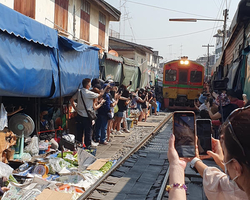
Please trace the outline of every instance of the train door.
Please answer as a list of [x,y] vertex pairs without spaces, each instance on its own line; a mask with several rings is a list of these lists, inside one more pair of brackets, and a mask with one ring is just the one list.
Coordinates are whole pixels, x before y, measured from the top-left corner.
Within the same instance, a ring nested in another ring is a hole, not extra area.
[[187,94],[188,88],[185,86],[190,84],[188,84],[188,69],[179,69],[179,78],[177,94],[178,94],[176,103],[175,104],[179,106],[185,106],[187,101]]
[[187,85],[188,81],[188,70],[184,69],[179,69],[179,84],[182,84]]

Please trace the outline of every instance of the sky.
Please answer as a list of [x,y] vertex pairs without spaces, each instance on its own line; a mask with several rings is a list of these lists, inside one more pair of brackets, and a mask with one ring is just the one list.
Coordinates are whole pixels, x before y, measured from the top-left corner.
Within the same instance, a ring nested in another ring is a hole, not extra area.
[[[110,29],[120,33],[122,39],[139,44],[152,47],[154,51],[159,51],[159,55],[163,57],[162,63],[163,62],[179,58],[182,56],[188,56],[189,59],[194,60],[202,56],[207,56],[207,48],[201,45],[215,45],[216,39],[212,36],[216,34],[218,29],[223,30],[223,22],[208,21],[186,22],[172,22],[168,19],[175,18],[187,18],[210,19],[224,19],[223,14],[223,10],[227,8],[229,11],[227,23],[227,28],[229,28],[238,6],[239,0],[153,0],[104,0],[122,12],[120,22],[110,22]],[[211,54],[216,50],[213,46],[209,50]]]

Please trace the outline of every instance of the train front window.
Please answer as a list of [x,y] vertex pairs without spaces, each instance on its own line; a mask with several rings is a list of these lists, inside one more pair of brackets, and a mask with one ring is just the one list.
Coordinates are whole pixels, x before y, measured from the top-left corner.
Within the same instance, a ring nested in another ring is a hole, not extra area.
[[198,83],[202,82],[202,72],[200,71],[191,71],[190,78],[190,82],[194,83]]
[[187,84],[188,74],[188,70],[179,70],[179,83],[182,84]]
[[176,81],[176,70],[169,69],[165,71],[165,80],[168,81]]

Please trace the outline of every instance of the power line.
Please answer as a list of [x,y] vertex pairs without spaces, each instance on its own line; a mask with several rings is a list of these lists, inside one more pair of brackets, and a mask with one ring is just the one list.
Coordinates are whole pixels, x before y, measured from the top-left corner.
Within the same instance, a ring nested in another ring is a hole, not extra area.
[[[223,8],[223,0],[222,0],[220,6],[220,7],[216,16],[216,18],[219,18],[220,14],[221,15]],[[215,31],[212,31],[210,37],[208,44],[211,43],[212,43],[213,38],[214,40],[213,36],[213,32]],[[213,30],[214,30],[216,25],[217,27],[219,23],[218,21],[214,23],[214,27]]]
[[[170,36],[158,38],[154,38],[140,39],[136,39],[139,40],[157,40],[166,39],[179,37],[191,35],[196,34],[202,32],[208,31],[214,29],[212,28],[208,28],[210,29],[206,29],[199,31],[189,33],[180,35]],[[219,25],[218,27],[214,27],[216,28],[220,27]]]
[[169,9],[165,8],[152,5],[148,4],[141,3],[128,0],[127,1],[127,2],[134,3],[134,4],[143,5],[148,7],[155,8],[163,10],[166,10],[179,13],[186,14],[194,16],[198,16],[202,17],[211,18],[211,17],[200,15],[195,14],[181,11],[176,10],[172,9]]
[[[128,21],[132,34],[135,41],[136,43],[136,40],[133,29],[130,22],[130,19],[128,17]],[[126,7],[124,7],[125,12],[127,13]]]

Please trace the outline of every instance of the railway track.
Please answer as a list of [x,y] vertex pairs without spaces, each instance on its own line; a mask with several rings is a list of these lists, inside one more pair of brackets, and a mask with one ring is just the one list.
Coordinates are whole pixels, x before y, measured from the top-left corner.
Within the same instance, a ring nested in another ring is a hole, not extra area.
[[[148,172],[148,175],[158,177],[154,169],[158,169],[160,175],[157,188],[159,189],[161,183],[160,179],[163,179],[167,169],[167,153],[168,139],[170,135],[172,127],[172,113],[169,113],[169,115],[150,133],[143,138],[140,143],[133,148],[120,160],[100,179],[80,197],[78,198],[79,200],[86,199],[103,199],[100,195],[104,196],[104,199],[124,199],[119,197],[119,195],[128,195],[120,191],[117,193],[112,188],[113,186],[116,191],[119,184],[124,183],[128,180],[130,186],[134,184],[129,180],[133,180],[136,185],[137,180],[135,180],[133,176],[131,178],[127,177],[123,177],[122,174],[127,174],[124,172],[133,172],[139,178],[140,172],[136,173],[142,166],[145,170],[142,169],[138,171],[144,171]],[[143,186],[144,183],[148,182],[148,177],[146,176],[144,181],[142,176],[138,183],[138,187]],[[129,196],[125,199],[132,199]],[[156,192],[155,191],[155,186],[152,191]],[[160,157],[156,159],[156,155]],[[118,197],[115,197],[116,193]],[[168,130],[166,133],[166,128]],[[150,186],[149,190],[151,190]]]
[[[165,190],[169,176],[167,155],[168,147],[168,140],[172,131],[172,113],[169,114],[150,134],[146,135],[138,145],[133,148],[120,160],[100,179],[80,197],[77,199],[81,200],[85,199],[98,200],[100,199],[105,200],[143,200],[147,199],[158,200],[168,200],[168,194]],[[187,194],[187,200],[207,200],[202,187],[202,179],[199,174],[193,171],[188,165],[185,171],[185,182],[188,187]],[[209,161],[203,161],[208,165],[214,165],[214,161],[208,160]]]

